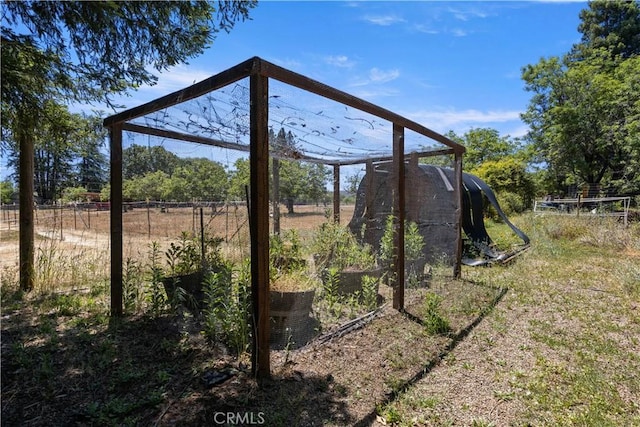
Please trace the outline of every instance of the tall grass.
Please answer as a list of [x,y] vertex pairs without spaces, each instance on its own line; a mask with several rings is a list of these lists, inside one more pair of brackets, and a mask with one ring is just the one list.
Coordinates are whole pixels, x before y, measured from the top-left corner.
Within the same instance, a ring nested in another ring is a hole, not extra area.
[[[107,280],[109,271],[109,253],[107,248],[91,245],[71,244],[55,239],[41,237],[37,240],[34,261],[35,283],[34,295],[47,294],[69,289],[89,288],[95,284]],[[18,284],[18,265],[8,265],[3,267],[2,276],[2,286],[7,289],[16,288]]]

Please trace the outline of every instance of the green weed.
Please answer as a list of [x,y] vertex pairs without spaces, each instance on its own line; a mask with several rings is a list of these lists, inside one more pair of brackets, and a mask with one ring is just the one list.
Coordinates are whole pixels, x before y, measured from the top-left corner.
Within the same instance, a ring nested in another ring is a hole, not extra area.
[[434,293],[430,292],[425,295],[423,303],[423,320],[427,333],[431,335],[438,335],[450,333],[451,328],[447,319],[443,317],[440,311],[440,306],[443,298]]
[[239,355],[247,351],[249,345],[251,333],[250,318],[250,291],[251,287],[250,274],[250,264],[247,260],[234,275],[236,279],[232,280],[231,271],[223,271],[207,275],[204,284],[205,301],[203,311],[203,334],[213,342],[221,342],[227,345],[235,355]]
[[166,297],[162,281],[163,277],[163,273],[160,261],[161,257],[161,251],[157,242],[152,242],[149,248],[148,257],[150,276],[149,294],[148,295],[150,305],[149,309],[152,316],[157,317],[165,311],[167,303],[168,302]]

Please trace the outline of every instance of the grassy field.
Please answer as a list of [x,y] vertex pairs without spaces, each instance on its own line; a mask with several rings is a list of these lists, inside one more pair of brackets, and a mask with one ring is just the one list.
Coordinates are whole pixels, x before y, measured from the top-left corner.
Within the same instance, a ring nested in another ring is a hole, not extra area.
[[476,329],[429,376],[385,407],[385,414],[399,425],[556,425],[605,426],[640,425],[640,230],[637,223],[627,230],[615,222],[593,218],[547,217],[527,216],[515,219],[532,238],[532,248],[509,266],[484,269],[466,269],[463,275],[470,280],[487,282],[508,289],[506,295]]
[[[132,314],[118,321],[108,318],[108,286],[97,254],[91,263],[96,271],[78,268],[73,290],[55,286],[59,263],[50,263],[51,285],[40,294],[24,295],[17,291],[15,274],[2,275],[2,425],[185,425],[248,424],[263,421],[265,425],[329,425],[472,426],[541,425],[607,426],[640,425],[640,223],[626,228],[616,222],[594,218],[526,216],[511,219],[532,238],[531,248],[507,265],[484,268],[464,268],[460,281],[449,277],[450,269],[436,265],[427,284],[407,291],[407,313],[398,313],[384,303],[373,320],[346,335],[299,349],[272,352],[273,379],[259,387],[249,376],[246,357],[231,357],[224,348],[205,340],[199,320],[183,311],[151,312],[148,300]],[[512,243],[504,225],[491,225],[488,232],[505,247]],[[206,380],[223,372],[232,379],[213,387]],[[388,302],[391,290],[381,287],[382,300]],[[76,264],[70,255],[66,269]],[[309,223],[309,217],[301,214],[302,222]]]

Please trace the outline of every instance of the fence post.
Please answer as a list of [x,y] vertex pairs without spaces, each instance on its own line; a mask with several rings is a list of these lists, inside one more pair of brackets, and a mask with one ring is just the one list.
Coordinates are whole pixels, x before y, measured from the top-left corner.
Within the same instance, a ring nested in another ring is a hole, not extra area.
[[577,217],[579,217],[580,213],[581,196],[580,192],[577,196]]
[[147,212],[148,230],[148,238],[151,239],[151,230],[150,211],[150,203],[148,197],[146,201],[147,207]]
[[64,240],[63,231],[63,207],[61,204],[60,209],[60,240],[62,241]]

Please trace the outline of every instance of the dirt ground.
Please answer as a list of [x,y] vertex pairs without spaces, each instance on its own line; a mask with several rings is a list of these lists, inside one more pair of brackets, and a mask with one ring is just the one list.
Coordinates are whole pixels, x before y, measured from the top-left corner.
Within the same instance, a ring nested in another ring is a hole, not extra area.
[[[3,425],[128,425],[118,415],[118,411],[129,411],[136,416],[135,425],[217,425],[222,414],[253,414],[264,418],[265,425],[327,426],[368,425],[381,421],[376,411],[395,396],[424,378],[450,354],[504,295],[502,290],[459,281],[450,283],[439,282],[407,291],[406,313],[397,312],[390,305],[391,289],[381,289],[386,301],[378,311],[341,335],[322,335],[301,349],[272,351],[272,378],[259,385],[251,378],[248,361],[238,362],[204,341],[192,316],[164,316],[158,319],[130,318],[122,323],[100,324],[91,313],[72,313],[38,316],[27,307],[3,315],[2,338]],[[470,311],[451,310],[451,329],[447,333],[432,335],[425,332],[421,302],[426,292],[436,292],[446,298],[448,293],[473,293],[480,306]],[[210,376],[230,374],[229,379],[214,387],[206,382]],[[128,396],[141,407],[130,410],[122,401]],[[162,394],[146,399],[141,396],[157,393],[160,378]],[[30,367],[38,371],[37,375],[27,374]]]
[[[131,411],[138,425],[215,425],[222,413],[248,413],[263,417],[266,425],[367,425],[376,422],[379,407],[428,373],[464,338],[480,319],[502,296],[501,290],[443,278],[406,291],[406,313],[401,313],[391,307],[392,291],[383,285],[380,290],[382,307],[341,334],[338,326],[326,330],[304,348],[273,351],[271,356],[273,377],[259,387],[250,375],[250,362],[237,360],[205,342],[195,319],[187,315],[167,315],[157,319],[129,318],[121,323],[100,321],[102,315],[42,300],[42,304],[54,304],[42,311],[29,306],[38,306],[38,301],[13,309],[3,308],[2,329],[3,368],[3,425],[81,425],[122,423],[119,413]],[[109,257],[108,212],[62,212],[64,228],[60,230],[60,215],[47,217],[41,213],[36,229],[38,251],[61,254],[94,252],[95,258]],[[189,207],[162,212],[158,209],[135,209],[124,214],[125,253],[141,255],[152,239],[167,244],[183,231],[199,223],[199,215]],[[451,326],[445,333],[432,335],[425,332],[422,303],[425,292],[438,292],[446,302],[448,293],[464,293],[478,298],[476,307],[449,315]],[[232,242],[246,232],[246,216],[241,206],[222,212],[204,212],[204,226]],[[302,206],[292,215],[281,215],[282,229],[296,229],[304,239],[326,218],[324,207]],[[0,248],[4,267],[17,264],[17,244],[14,232],[4,228]],[[232,372],[228,380],[217,386],[206,385],[203,377]],[[126,395],[152,395],[135,409],[127,409]],[[341,214],[343,224],[350,219],[353,207],[346,207]],[[158,381],[142,381],[149,376],[160,377],[160,396],[155,395]],[[24,375],[30,368],[39,372],[36,376]],[[89,287],[75,292],[93,292]]]
[[[492,277],[511,284],[504,289],[476,279],[475,269],[463,269],[463,280],[453,280],[445,270],[437,271],[418,287],[407,288],[405,311],[399,312],[391,307],[392,290],[381,285],[382,306],[338,335],[340,328],[325,332],[303,348],[271,351],[271,378],[259,384],[251,377],[249,360],[237,360],[220,347],[206,343],[197,320],[187,312],[157,317],[132,316],[120,321],[106,318],[105,289],[81,290],[93,305],[78,307],[67,293],[2,307],[2,424],[7,426],[106,425],[206,426],[215,425],[324,426],[379,426],[393,424],[419,426],[460,425],[464,426],[555,425],[544,402],[530,399],[531,390],[542,386],[563,390],[571,387],[560,373],[581,367],[575,359],[586,355],[616,373],[618,356],[636,354],[621,362],[627,379],[612,386],[632,419],[640,420],[639,392],[629,379],[640,378],[637,363],[640,302],[625,295],[623,284],[633,290],[631,263],[624,264],[627,271],[614,271],[595,254],[592,258],[567,261],[552,268],[555,258],[538,258],[527,252],[510,267],[492,270]],[[564,352],[562,344],[578,337],[585,342],[600,339],[587,328],[596,323],[616,347],[610,357],[585,348],[577,355]],[[450,323],[442,333],[428,333],[430,318],[424,303],[427,294],[440,296],[440,311]],[[619,274],[620,289],[577,278],[587,270],[591,274]],[[323,214],[302,212],[289,218],[301,230],[312,230],[312,220]],[[584,396],[575,405],[561,410],[572,416],[592,404]],[[547,241],[538,241],[538,250],[561,253]],[[537,275],[532,284],[523,284],[522,275]],[[638,262],[638,251],[623,255]],[[573,272],[558,279],[556,271]],[[65,243],[78,248],[71,236]],[[148,238],[142,235],[139,242],[148,244]],[[109,241],[95,239],[97,246]]]
[[[185,207],[165,209],[159,206],[137,207],[129,210],[123,214],[124,257],[143,258],[150,243],[156,241],[164,248],[169,242],[178,240],[182,232],[200,234],[200,208]],[[62,250],[76,250],[90,247],[107,251],[109,247],[109,231],[110,216],[109,211],[83,210],[74,211],[71,207],[63,209],[41,209],[35,214],[36,250],[54,241]],[[246,205],[232,204],[227,206],[214,208],[203,207],[202,223],[207,233],[224,239],[230,247],[245,247],[248,252],[248,227]],[[317,226],[327,220],[326,207],[321,205],[296,205],[293,214],[288,214],[281,205],[280,225],[282,230],[296,229],[302,238],[308,238]],[[0,268],[14,266],[18,263],[18,248],[17,211],[4,211],[0,223]],[[350,205],[341,207],[341,223],[346,224],[352,218],[354,206]]]

